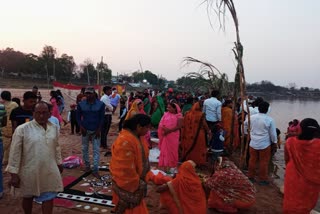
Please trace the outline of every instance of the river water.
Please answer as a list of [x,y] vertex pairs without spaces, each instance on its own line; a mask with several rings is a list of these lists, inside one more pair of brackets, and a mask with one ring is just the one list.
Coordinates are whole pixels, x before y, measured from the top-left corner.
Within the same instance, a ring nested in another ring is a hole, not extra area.
[[282,134],[281,136],[284,140],[284,134],[286,131],[288,126],[288,122],[294,119],[301,120],[305,118],[315,118],[320,124],[320,100],[297,99],[269,99],[271,100],[265,99],[271,104],[271,110],[269,114],[274,120],[277,128],[279,128]]

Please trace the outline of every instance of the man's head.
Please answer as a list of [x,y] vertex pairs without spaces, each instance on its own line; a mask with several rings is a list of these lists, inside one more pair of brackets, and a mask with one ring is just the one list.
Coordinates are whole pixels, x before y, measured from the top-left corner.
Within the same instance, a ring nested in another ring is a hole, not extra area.
[[33,115],[34,120],[42,126],[46,126],[47,122],[51,115],[50,112],[48,104],[45,102],[40,101],[40,102],[35,105]]
[[1,96],[2,100],[7,101],[11,101],[11,93],[8,91],[2,91]]
[[264,101],[260,103],[258,107],[259,112],[262,113],[266,114],[268,112],[270,104],[267,102]]
[[35,94],[39,93],[38,92],[38,88],[35,84],[32,89],[32,92]]
[[86,87],[85,92],[85,96],[86,94],[87,99],[89,102],[95,100],[95,90],[94,88],[89,86],[90,87]]
[[104,94],[106,94],[108,96],[112,94],[112,90],[110,89],[113,89],[109,86],[104,86],[103,89]]
[[23,108],[29,110],[33,109],[33,108],[35,105],[37,101],[37,98],[36,93],[35,95],[32,91],[28,91],[24,93],[23,98],[23,104],[24,102]]
[[219,90],[214,89],[213,91],[212,89],[211,96],[214,97],[218,97],[219,93]]

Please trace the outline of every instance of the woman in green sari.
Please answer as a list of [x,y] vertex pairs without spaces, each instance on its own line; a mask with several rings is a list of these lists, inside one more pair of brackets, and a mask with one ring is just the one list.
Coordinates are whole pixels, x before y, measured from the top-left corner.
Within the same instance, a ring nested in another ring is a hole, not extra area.
[[153,112],[151,116],[151,123],[154,127],[158,127],[158,125],[165,111],[165,105],[162,97],[161,96],[157,96],[155,102],[153,104]]

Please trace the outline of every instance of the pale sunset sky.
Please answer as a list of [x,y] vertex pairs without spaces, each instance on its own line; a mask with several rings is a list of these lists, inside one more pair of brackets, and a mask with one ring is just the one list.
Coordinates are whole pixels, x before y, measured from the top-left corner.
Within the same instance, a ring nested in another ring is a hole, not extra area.
[[[68,0],[0,0],[1,9],[0,16],[0,49],[10,47],[25,53],[40,54],[44,45],[50,45],[56,48],[59,55],[66,53],[73,56],[77,64],[81,64],[85,59],[90,58],[96,64],[103,55],[105,61],[113,71],[113,75],[125,73],[129,74],[138,70],[140,61],[144,70],[149,70],[170,80],[175,80],[196,67],[182,68],[181,63],[184,57],[189,56],[212,63],[222,71],[228,74],[229,80],[233,80],[235,71],[235,64],[232,51],[235,35],[231,16],[227,12],[226,31],[220,31],[217,17],[212,13],[211,18],[214,30],[210,25],[205,5],[200,5],[203,0]],[[245,49],[244,56],[245,73],[247,82],[252,83],[267,79],[277,85],[286,86],[290,83],[296,83],[298,87],[305,86],[319,88],[320,70],[320,0],[234,0],[238,14],[240,25],[240,36]]]

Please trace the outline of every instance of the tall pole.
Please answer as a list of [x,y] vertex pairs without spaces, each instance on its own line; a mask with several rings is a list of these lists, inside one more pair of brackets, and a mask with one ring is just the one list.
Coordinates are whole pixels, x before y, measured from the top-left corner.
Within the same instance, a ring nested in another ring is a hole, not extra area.
[[45,63],[45,68],[47,76],[47,88],[49,91],[49,75],[48,70],[47,63]]
[[55,59],[53,57],[53,76],[54,80],[56,80],[55,71]]
[[143,83],[145,78],[144,77],[144,72],[142,68],[141,62],[139,60],[140,69],[143,75]]
[[88,64],[86,68],[87,74],[88,85],[90,85],[90,80],[89,75],[88,66]]

